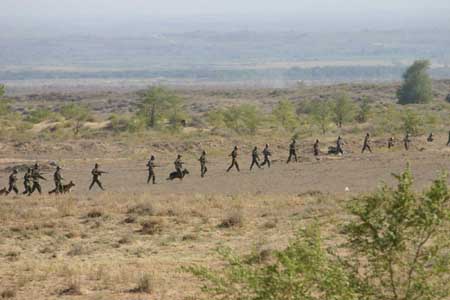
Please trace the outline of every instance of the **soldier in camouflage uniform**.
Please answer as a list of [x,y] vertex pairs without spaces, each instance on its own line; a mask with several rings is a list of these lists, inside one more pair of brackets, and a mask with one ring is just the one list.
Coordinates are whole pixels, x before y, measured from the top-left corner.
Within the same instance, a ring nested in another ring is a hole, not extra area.
[[184,177],[183,176],[183,168],[184,162],[182,160],[182,155],[179,154],[174,162],[175,169],[178,174],[179,174],[180,178]]
[[344,154],[343,149],[344,142],[343,141],[341,137],[342,136],[338,136],[338,138],[336,142],[336,150],[337,154],[341,154],[342,155]]
[[61,169],[58,165],[53,176],[54,182],[55,184],[55,188],[48,193],[50,194],[57,193],[55,194],[63,193],[63,185],[62,181],[64,180],[61,174]]
[[372,153],[372,151],[370,145],[370,135],[371,134],[367,133],[364,139],[363,146],[361,153],[363,153],[366,151],[364,150],[369,150],[370,153]]
[[96,184],[100,187],[101,190],[105,190],[104,189],[101,182],[100,182],[99,178],[101,175],[106,173],[106,172],[99,170],[99,165],[96,163],[93,170],[91,171],[92,177],[92,181],[89,187],[89,190],[91,190],[95,183]]
[[392,137],[391,136],[388,140],[388,149],[390,149],[394,147],[394,138]]
[[297,155],[296,150],[297,152],[296,145],[296,141],[297,140],[293,139],[289,146],[289,156],[287,162],[288,163],[290,163],[292,158],[296,161],[294,162],[298,162]]
[[430,143],[434,141],[434,137],[433,133],[430,133],[427,139],[427,142],[431,142]]
[[17,186],[17,173],[18,173],[16,169],[14,169],[12,173],[9,177],[9,186],[7,191],[6,194],[7,196],[10,192],[14,191],[16,195],[19,193]]
[[42,194],[42,189],[40,183],[40,179],[45,180],[47,180],[41,174],[39,170],[39,166],[37,162],[32,170],[31,174],[32,184],[33,182],[29,195],[30,195],[36,191],[36,190],[40,193],[38,194]]
[[232,160],[231,164],[227,170],[228,173],[234,166],[236,168],[239,173],[240,171],[239,165],[237,161],[238,153],[238,148],[236,145],[233,150],[229,156],[233,159]]
[[259,169],[261,169],[261,167],[259,163],[260,158],[259,156],[259,152],[257,148],[257,146],[255,146],[252,152],[252,161],[250,167],[250,172],[255,164]]
[[405,150],[407,150],[408,152],[411,141],[409,133],[407,133],[404,138],[403,143],[404,141],[404,146]]
[[316,155],[316,157],[320,155],[320,148],[319,141],[317,138],[313,146],[313,151],[315,157]]
[[156,184],[156,178],[154,168],[155,170],[155,165],[154,160],[155,162],[155,158],[152,154],[148,162],[147,163],[148,173],[147,184],[149,184],[151,180],[153,184]]
[[31,194],[31,187],[32,173],[32,169],[30,168],[29,167],[23,177],[24,183],[24,192],[21,194]]
[[207,162],[206,155],[206,151],[203,150],[201,155],[199,159],[198,160],[200,163],[201,178],[205,177],[206,174],[208,169],[207,168],[206,164]]
[[262,155],[263,153],[264,160],[261,166],[263,166],[267,164],[269,168],[271,167],[271,163],[270,159],[271,155],[272,155],[268,144],[266,144],[264,149],[263,150]]

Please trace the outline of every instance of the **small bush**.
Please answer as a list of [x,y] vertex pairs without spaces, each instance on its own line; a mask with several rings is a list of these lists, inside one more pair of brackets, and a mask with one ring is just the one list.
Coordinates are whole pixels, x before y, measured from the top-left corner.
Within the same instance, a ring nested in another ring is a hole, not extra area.
[[161,232],[162,230],[162,221],[159,219],[153,219],[145,221],[141,225],[142,227],[140,231],[143,234],[153,235]]
[[218,226],[219,228],[223,228],[242,227],[243,225],[243,217],[241,213],[239,212],[234,212],[232,213],[224,219],[222,221]]
[[66,288],[61,289],[58,293],[60,296],[67,295],[71,295],[75,296],[78,295],[82,295],[81,288],[80,280],[76,278],[72,277],[71,277],[68,284]]
[[7,289],[3,291],[2,291],[0,295],[1,298],[4,299],[8,299],[16,297],[16,291],[11,289]]
[[138,278],[137,286],[133,289],[132,288],[131,292],[136,293],[148,293],[148,294],[152,293],[153,289],[153,287],[152,278],[150,274],[144,273]]
[[104,214],[100,211],[95,209],[91,211],[87,214],[88,219],[89,218],[98,218],[102,216]]
[[140,203],[134,206],[129,208],[127,212],[129,214],[133,214],[143,216],[151,216],[155,215],[155,211],[151,203],[149,202],[142,202],[144,203]]

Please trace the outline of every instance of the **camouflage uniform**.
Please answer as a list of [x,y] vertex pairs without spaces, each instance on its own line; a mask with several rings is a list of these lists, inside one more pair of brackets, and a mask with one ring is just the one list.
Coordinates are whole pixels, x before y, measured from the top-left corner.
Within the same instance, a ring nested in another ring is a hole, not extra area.
[[14,191],[16,195],[19,193],[17,186],[17,173],[18,173],[16,169],[14,169],[12,173],[9,177],[9,185],[7,193],[8,194],[12,191]]
[[236,145],[233,150],[229,156],[233,159],[232,160],[231,164],[227,170],[228,173],[234,166],[236,168],[239,173],[240,170],[239,165],[237,161],[238,153],[238,148]]
[[320,151],[319,140],[317,139],[314,144],[313,146],[313,150],[314,156],[318,156],[320,155]]
[[156,184],[156,180],[155,171],[154,172],[155,167],[154,160],[155,162],[155,157],[152,155],[146,166],[147,166],[148,170],[148,173],[147,184],[149,184],[151,180],[153,184]]
[[63,193],[63,183],[62,185],[63,178],[61,174],[61,168],[58,166],[53,176],[54,180],[55,186],[54,190],[50,191],[49,194],[50,194],[57,193],[55,194]]
[[344,154],[343,149],[343,144],[344,144],[342,139],[341,136],[338,136],[338,138],[336,142],[336,150],[337,154],[342,154],[342,155]]
[[431,132],[427,139],[427,142],[433,142],[434,140],[433,132],[432,134]]
[[407,133],[403,141],[404,142],[404,146],[405,150],[409,150],[409,147],[411,142],[409,133]]
[[206,166],[207,161],[206,158],[206,151],[203,151],[199,159],[198,159],[200,163],[200,167],[201,175],[202,179],[204,177],[208,170]]
[[294,138],[289,146],[289,156],[287,162],[288,163],[290,162],[293,157],[296,163],[297,162],[298,162],[296,150],[296,142]]
[[394,138],[392,137],[390,137],[388,141],[388,149],[392,148],[393,146],[394,148]]
[[267,143],[262,153],[264,157],[264,162],[260,165],[263,166],[267,164],[270,169],[271,165],[270,156],[272,155],[269,149],[269,145]]
[[31,194],[31,187],[32,173],[32,169],[30,168],[28,168],[26,173],[24,175],[24,190],[23,194]]
[[252,152],[252,161],[250,166],[250,170],[252,170],[252,169],[255,164],[258,168],[262,168],[261,167],[259,163],[260,157],[259,158],[259,153],[257,147],[255,146]]
[[104,190],[104,189],[101,182],[100,183],[99,178],[102,174],[106,173],[104,172],[99,170],[99,166],[96,162],[94,169],[91,171],[92,177],[92,181],[89,187],[89,190],[91,190],[95,183],[96,184],[100,187],[100,189]]
[[39,181],[41,180],[39,179],[46,180],[40,173],[38,164],[36,164],[33,169],[31,174],[32,184],[33,182],[29,195],[30,195],[36,191],[36,189],[39,193],[40,194],[42,193],[42,189]]
[[184,162],[180,159],[182,159],[182,156],[180,155],[178,155],[176,160],[174,162],[175,169],[176,171],[180,176],[181,177],[183,177],[183,166]]
[[372,151],[370,145],[370,135],[368,132],[365,137],[363,147],[361,153],[364,153],[365,151],[366,150],[370,150],[368,151],[372,153]]

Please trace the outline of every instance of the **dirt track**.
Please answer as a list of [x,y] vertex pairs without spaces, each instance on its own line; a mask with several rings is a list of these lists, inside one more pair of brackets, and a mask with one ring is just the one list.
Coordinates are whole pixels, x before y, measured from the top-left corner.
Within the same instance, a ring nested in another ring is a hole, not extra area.
[[[200,178],[198,162],[193,158],[186,158],[186,167],[192,172],[182,182],[178,181],[171,182],[166,180],[167,174],[173,170],[172,164],[169,160],[161,162],[161,166],[156,169],[157,179],[157,185],[146,185],[146,179],[147,173],[145,167],[146,162],[127,159],[112,159],[96,160],[101,164],[101,168],[108,172],[101,179],[108,192],[121,193],[138,193],[151,191],[154,195],[177,194],[224,194],[228,195],[243,194],[299,194],[314,191],[335,194],[345,193],[346,187],[353,193],[372,191],[383,182],[390,184],[396,183],[390,173],[399,173],[410,163],[416,182],[416,188],[424,187],[441,172],[450,170],[450,148],[405,152],[400,150],[393,152],[380,152],[372,154],[349,154],[342,157],[324,156],[319,160],[309,157],[303,157],[301,162],[286,165],[283,154],[275,155],[272,168],[259,170],[255,167],[251,173],[249,169],[249,158],[245,156],[240,157],[239,161],[241,168],[240,174],[233,169],[229,174],[225,172],[228,162],[222,158],[211,158],[208,166],[209,170],[206,178]],[[83,160],[64,160],[63,165],[63,174],[66,181],[73,180],[77,185],[73,194],[79,197],[94,195],[100,191],[95,187],[92,192],[87,193],[91,177],[89,173],[95,161]],[[53,188],[52,175],[48,173],[49,182],[43,182],[44,190],[49,190]],[[7,184],[7,173],[2,173],[2,183]]]

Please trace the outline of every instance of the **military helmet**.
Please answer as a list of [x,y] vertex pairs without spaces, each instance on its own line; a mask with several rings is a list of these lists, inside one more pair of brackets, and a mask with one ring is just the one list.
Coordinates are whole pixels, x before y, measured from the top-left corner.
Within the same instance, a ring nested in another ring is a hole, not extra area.
[[150,160],[155,160],[155,159],[154,155],[151,155]]
[[99,166],[99,164],[97,163],[95,163],[95,168],[98,168]]

